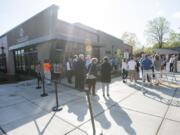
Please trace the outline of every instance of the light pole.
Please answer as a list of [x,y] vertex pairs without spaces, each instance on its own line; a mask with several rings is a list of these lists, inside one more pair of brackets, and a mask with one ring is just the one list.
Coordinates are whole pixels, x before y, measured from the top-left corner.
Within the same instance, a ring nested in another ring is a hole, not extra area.
[[3,72],[7,72],[6,63],[6,56],[4,50],[5,48],[2,43],[1,49],[2,53],[1,52],[2,62],[1,60],[3,67],[2,68]]
[[112,59],[114,56],[114,45],[112,45],[112,53],[111,51],[112,55]]
[[4,54],[4,46],[3,45],[1,46],[2,54]]

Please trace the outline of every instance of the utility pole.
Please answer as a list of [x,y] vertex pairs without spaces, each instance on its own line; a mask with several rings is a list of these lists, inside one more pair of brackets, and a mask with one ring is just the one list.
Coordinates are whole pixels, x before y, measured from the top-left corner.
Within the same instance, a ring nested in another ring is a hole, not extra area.
[[111,49],[112,59],[114,55],[114,45],[112,45],[112,51]]

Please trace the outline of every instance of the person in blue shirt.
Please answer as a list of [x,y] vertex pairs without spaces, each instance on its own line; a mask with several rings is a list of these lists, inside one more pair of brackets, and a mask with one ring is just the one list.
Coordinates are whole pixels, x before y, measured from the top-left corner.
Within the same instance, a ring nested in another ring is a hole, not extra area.
[[[148,81],[148,78],[146,77],[150,77],[152,74],[152,63],[153,65],[152,61],[148,58],[148,55],[145,55],[145,58],[141,60],[141,66],[143,71],[143,75],[142,78],[143,76],[143,81]],[[151,83],[150,81],[149,83]]]

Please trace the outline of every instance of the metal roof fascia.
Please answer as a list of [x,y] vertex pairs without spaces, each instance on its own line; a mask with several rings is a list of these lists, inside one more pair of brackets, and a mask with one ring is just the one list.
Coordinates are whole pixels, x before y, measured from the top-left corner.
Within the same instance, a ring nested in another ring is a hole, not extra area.
[[55,37],[52,33],[52,35],[49,35],[37,38],[30,40],[25,42],[10,46],[9,49],[9,51],[24,47],[26,47],[32,45],[36,45],[34,44],[45,42],[56,38]]
[[[84,40],[80,38],[76,38],[72,36],[73,37],[68,36],[64,34],[57,34],[56,37],[57,39],[62,40],[73,42],[75,42],[83,44],[86,42]],[[97,43],[93,42],[91,43],[97,45]]]

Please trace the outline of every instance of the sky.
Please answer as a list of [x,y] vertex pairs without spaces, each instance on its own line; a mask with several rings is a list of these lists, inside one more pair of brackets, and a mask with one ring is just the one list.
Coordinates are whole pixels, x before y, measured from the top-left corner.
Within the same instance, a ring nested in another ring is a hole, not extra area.
[[1,35],[10,30],[19,24],[25,21],[34,15],[51,5],[55,4],[59,6],[58,17],[60,19],[70,23],[80,22],[81,23],[96,29],[103,31],[112,35],[116,37],[120,38],[124,32],[128,32],[135,33],[140,41],[142,46],[146,45],[146,39],[145,41],[144,31],[147,27],[148,21],[156,17],[162,16],[166,18],[170,23],[170,28],[176,32],[180,32],[180,0],[0,0],[0,35]]

